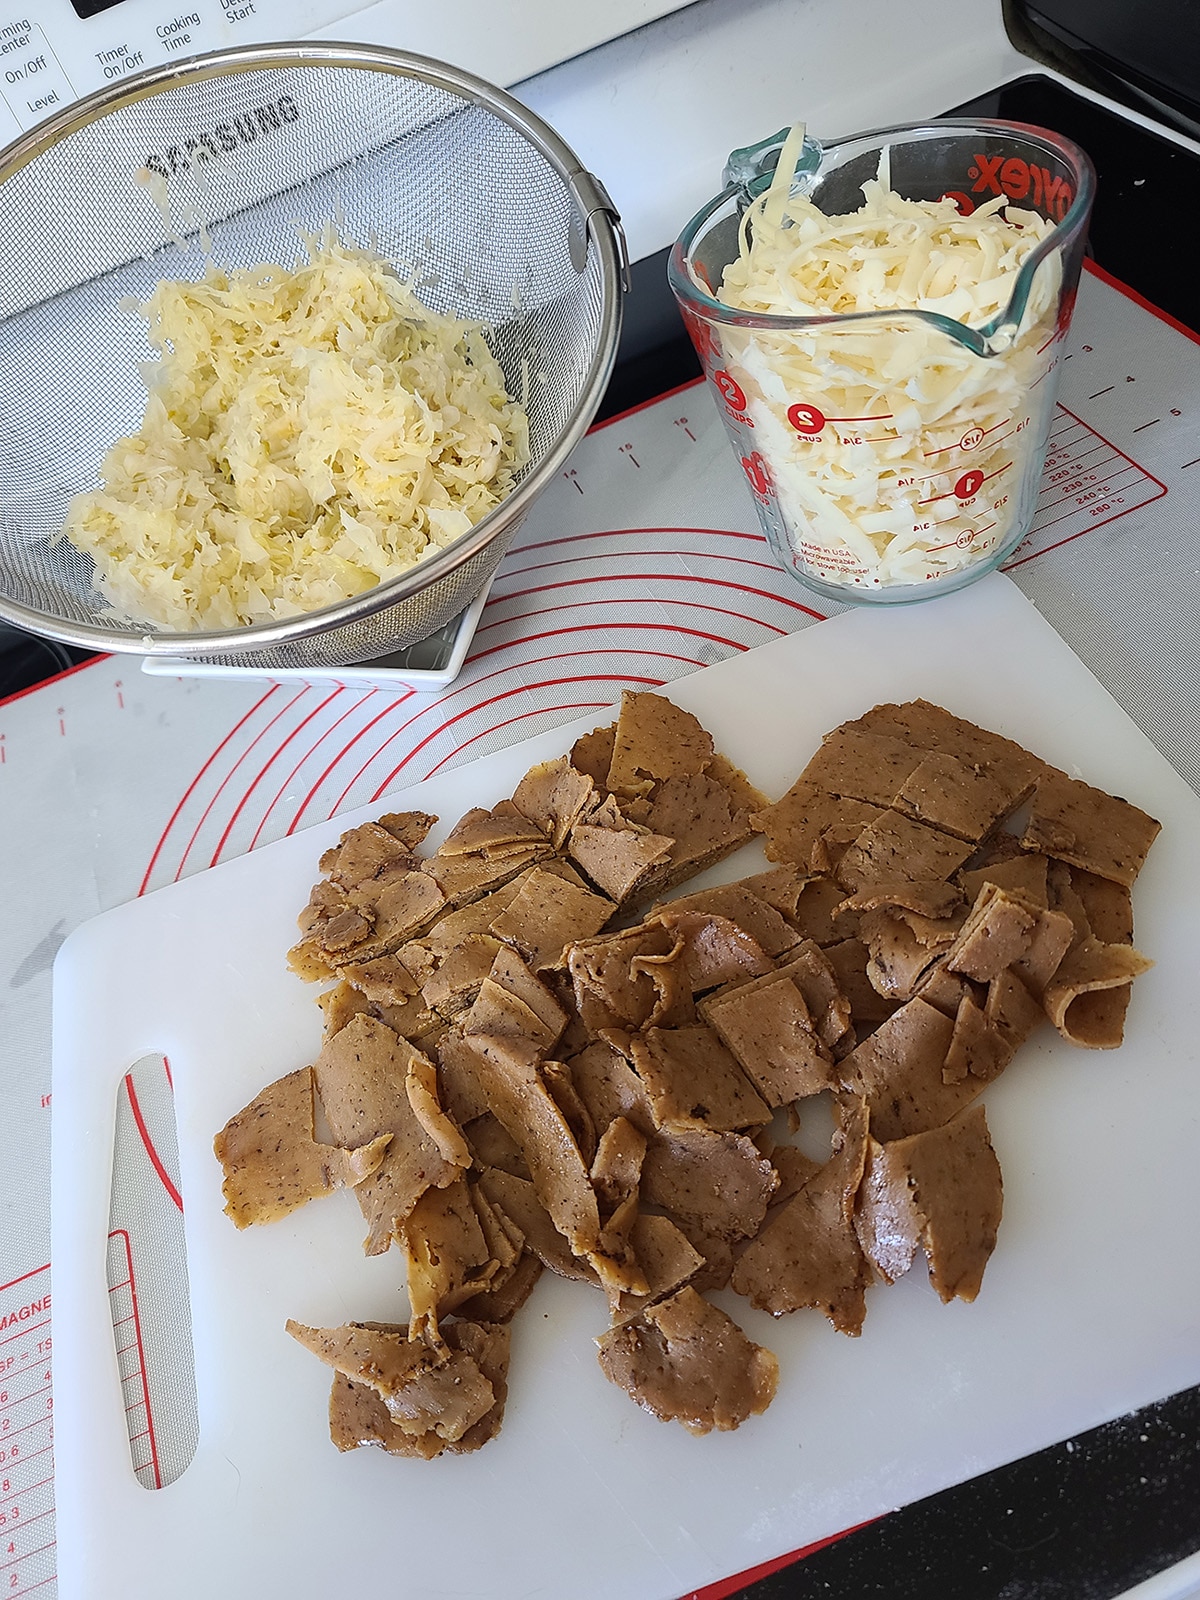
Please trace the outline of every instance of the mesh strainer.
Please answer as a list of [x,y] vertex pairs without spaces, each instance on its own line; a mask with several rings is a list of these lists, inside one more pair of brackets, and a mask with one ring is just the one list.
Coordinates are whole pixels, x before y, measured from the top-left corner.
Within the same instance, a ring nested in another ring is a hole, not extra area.
[[[590,423],[611,371],[619,330],[623,239],[609,198],[551,129],[499,89],[442,63],[382,48],[330,43],[259,46],[216,53],[146,72],[79,102],[0,152],[0,617],[86,648],[297,667],[336,667],[413,644],[454,618],[487,583],[526,512]],[[356,598],[295,619],[203,634],[156,631],[113,616],[96,590],[92,562],[58,537],[72,496],[96,485],[105,450],[139,425],[146,396],[138,365],[153,357],[142,322],[122,306],[128,297],[143,301],[161,278],[200,278],[210,258],[227,269],[302,258],[301,232],[316,233],[332,222],[345,241],[375,246],[434,309],[484,321],[511,393],[520,397],[527,379],[532,460],[507,500],[454,543],[401,577]]]

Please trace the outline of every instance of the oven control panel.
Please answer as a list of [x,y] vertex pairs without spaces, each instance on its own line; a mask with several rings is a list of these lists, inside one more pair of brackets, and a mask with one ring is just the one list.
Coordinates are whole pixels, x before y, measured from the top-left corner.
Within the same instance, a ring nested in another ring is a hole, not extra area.
[[429,6],[425,0],[383,0],[365,7],[354,0],[41,0],[21,6],[18,0],[0,0],[0,147],[56,111],[100,87],[166,61],[218,49],[272,40],[303,38],[313,34],[394,46],[441,58],[494,82],[509,86],[681,7],[685,0],[607,0],[603,7],[563,5],[560,0],[460,0],[452,7]]

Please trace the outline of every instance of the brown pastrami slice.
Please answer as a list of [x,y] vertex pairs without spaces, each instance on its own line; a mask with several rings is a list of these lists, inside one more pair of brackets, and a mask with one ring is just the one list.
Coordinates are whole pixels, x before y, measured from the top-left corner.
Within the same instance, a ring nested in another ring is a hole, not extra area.
[[317,1093],[334,1138],[344,1145],[357,1145],[387,1134],[392,1136],[382,1163],[372,1175],[356,1186],[355,1193],[368,1225],[367,1254],[380,1254],[388,1248],[396,1226],[406,1217],[422,1194],[430,1187],[443,1187],[456,1180],[462,1169],[456,1162],[447,1160],[414,1111],[406,1086],[414,1048],[377,1020],[359,1014],[326,1043],[314,1066]]
[[978,1294],[986,1264],[995,1245],[1002,1212],[1002,1180],[981,1104],[969,1106],[945,1126],[886,1144],[871,1140],[856,1212],[856,1228],[865,1253],[886,1281],[893,1282],[911,1265],[918,1244],[927,1254],[931,1282],[944,1303],[956,1297],[971,1302]]
[[575,824],[567,840],[567,853],[603,895],[618,904],[632,898],[659,868],[665,868],[669,862],[673,838],[652,832],[623,818],[611,798],[584,820]]
[[776,907],[748,887],[746,883],[735,882],[716,886],[663,902],[654,907],[654,914],[668,913],[674,918],[686,913],[722,918],[734,924],[751,938],[768,957],[775,958],[799,942],[796,931]]
[[225,1211],[239,1228],[274,1221],[311,1200],[343,1187],[353,1187],[370,1177],[382,1163],[392,1136],[387,1132],[370,1138],[354,1149],[320,1144],[314,1138],[314,1069],[306,1066],[272,1083],[231,1119],[214,1139],[214,1152],[224,1171]]
[[1038,781],[1021,846],[1037,851],[1128,887],[1134,881],[1162,825],[1129,802],[1057,772],[1047,771]]
[[652,833],[670,838],[669,862],[655,875],[656,887],[669,888],[707,868],[747,841],[754,832],[747,809],[739,807],[728,789],[708,773],[667,778],[656,786],[643,821]]
[[513,804],[548,837],[555,850],[561,848],[572,826],[601,798],[592,779],[573,765],[566,756],[532,767],[524,776],[513,793]]
[[866,733],[842,726],[829,733],[816,753],[801,773],[799,781],[808,783],[829,793],[885,807],[891,804],[913,771],[922,761],[924,753],[904,740],[886,734]]
[[788,973],[774,973],[721,992],[701,1002],[701,1014],[717,1033],[770,1107],[777,1107],[827,1088],[831,1081],[832,1056],[816,1032],[804,995]]
[[765,849],[769,860],[789,864],[808,870],[815,850],[826,831],[852,827],[857,831],[886,814],[881,807],[865,802],[833,795],[802,779],[796,782],[779,801],[751,815],[750,820],[754,827],[765,835]]
[[523,881],[518,893],[490,924],[489,931],[494,937],[514,946],[524,955],[535,972],[564,965],[565,948],[574,941],[596,936],[616,909],[612,901],[545,871],[534,869]]
[[471,1356],[452,1348],[427,1346],[423,1341],[413,1341],[399,1328],[353,1323],[326,1329],[308,1327],[289,1319],[285,1329],[319,1359],[356,1383],[365,1384],[379,1396],[393,1421],[405,1432],[416,1435],[431,1432],[447,1444],[458,1440],[491,1409],[496,1397],[493,1388]]
[[519,1252],[502,1234],[496,1237],[509,1245],[502,1262],[494,1257],[465,1177],[444,1189],[426,1191],[397,1231],[404,1255],[411,1313],[409,1339],[437,1343],[439,1321],[473,1294],[489,1286],[502,1267],[512,1267]]
[[696,1244],[699,1235],[729,1241],[753,1235],[761,1224],[768,1203],[780,1181],[774,1168],[746,1135],[697,1129],[659,1133],[650,1140],[642,1166],[640,1191],[643,1201],[668,1213]]
[[866,1098],[870,1113],[870,1130],[882,1143],[943,1124],[979,1093],[984,1084],[968,1075],[958,1082],[945,1083],[943,1071],[956,1024],[952,1019],[917,996],[902,1006],[840,1064],[841,1082],[848,1091]]
[[1014,783],[1009,776],[988,772],[945,751],[926,752],[897,793],[892,805],[907,816],[967,841],[977,843],[1003,818],[1019,806],[1032,785],[1027,782]]
[[597,1340],[600,1364],[606,1376],[661,1421],[678,1420],[694,1434],[733,1430],[750,1416],[763,1412],[774,1396],[778,1380],[778,1363],[773,1354],[749,1340],[733,1320],[687,1286],[674,1295],[613,1328]]
[[1043,996],[1046,1013],[1064,1039],[1086,1048],[1116,1048],[1121,1044],[1131,981],[1154,964],[1129,944],[1103,944],[1091,937],[1076,945],[1060,963]]
[[837,879],[853,894],[880,883],[890,883],[903,876],[922,882],[947,880],[970,856],[973,846],[894,812],[888,812],[862,829],[841,857],[836,870]]
[[631,1038],[634,1065],[646,1089],[657,1127],[675,1130],[704,1127],[719,1131],[737,1131],[769,1122],[771,1110],[713,1029],[704,1024],[676,1029],[650,1029]]
[[646,794],[656,781],[702,773],[710,765],[714,752],[713,739],[694,716],[660,695],[626,690],[623,695],[605,787],[613,793],[633,797]]
[[[329,1407],[331,1439],[340,1451],[376,1444],[392,1454],[428,1460],[444,1453],[466,1453],[477,1449],[495,1435],[501,1425],[507,1393],[509,1329],[493,1322],[463,1321],[446,1324],[446,1344],[464,1360],[470,1362],[493,1391],[491,1406],[455,1440],[448,1440],[433,1427],[414,1433],[394,1418],[375,1389],[340,1372],[335,1372]],[[402,1335],[402,1329],[380,1327],[378,1331]]]
[[860,1101],[844,1108],[843,1119],[829,1160],[767,1218],[766,1224],[739,1257],[733,1272],[732,1287],[750,1300],[751,1304],[776,1316],[805,1307],[820,1308],[839,1332],[859,1335],[865,1315],[865,1291],[871,1275],[853,1227],[852,1212],[866,1157],[867,1113]]
[[844,724],[843,729],[884,734],[905,741],[915,749],[948,753],[961,762],[1000,778],[1017,793],[1027,789],[1038,775],[1046,770],[1045,764],[1017,743],[956,716],[940,706],[919,699],[907,703],[877,705],[855,721]]

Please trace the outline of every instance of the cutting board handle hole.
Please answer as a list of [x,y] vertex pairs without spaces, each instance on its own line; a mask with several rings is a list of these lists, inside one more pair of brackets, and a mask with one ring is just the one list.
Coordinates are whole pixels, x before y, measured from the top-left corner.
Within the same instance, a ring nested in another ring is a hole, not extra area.
[[191,1316],[173,1089],[169,1063],[161,1054],[142,1057],[122,1078],[117,1093],[107,1253],[107,1271],[114,1349],[125,1405],[132,1470],[138,1482],[148,1489],[162,1488],[180,1477],[194,1457],[199,1433]]

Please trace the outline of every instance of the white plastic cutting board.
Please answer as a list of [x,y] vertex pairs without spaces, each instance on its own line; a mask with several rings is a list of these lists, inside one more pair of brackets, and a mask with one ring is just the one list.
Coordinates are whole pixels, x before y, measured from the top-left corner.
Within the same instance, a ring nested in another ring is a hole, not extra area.
[[[311,1324],[404,1317],[395,1253],[368,1262],[358,1251],[363,1225],[351,1196],[335,1196],[270,1227],[239,1234],[223,1215],[212,1134],[269,1080],[311,1059],[319,1046],[319,1011],[283,961],[322,849],[367,811],[351,814],[103,915],[69,938],[56,964],[53,1225],[57,1487],[60,1591],[71,1598],[324,1600],[368,1586],[382,1600],[668,1600],[1200,1381],[1200,1249],[1195,1206],[1195,1154],[1200,1145],[1200,802],[1011,583],[997,576],[928,606],[851,612],[673,683],[669,695],[702,717],[721,747],[771,795],[782,793],[830,727],[881,700],[927,696],[1154,812],[1165,824],[1135,891],[1136,941],[1158,964],[1136,987],[1125,1046],[1117,1053],[1080,1052],[1043,1033],[985,1097],[1005,1181],[1005,1218],[978,1302],[942,1307],[918,1267],[896,1286],[871,1289],[863,1337],[838,1336],[815,1311],[773,1322],[731,1295],[722,1302],[781,1359],[781,1389],[771,1409],[733,1434],[694,1438],[639,1411],[600,1374],[591,1341],[606,1321],[598,1295],[546,1275],[516,1323],[508,1414],[500,1437],[475,1456],[408,1463],[369,1449],[339,1456],[325,1432],[329,1373],[282,1331],[289,1315]],[[119,1077],[147,1051],[166,1051],[175,1074],[202,1435],[195,1462],[172,1487],[145,1492],[131,1476],[104,1271],[113,1111]],[[529,764],[562,752],[588,719],[411,788],[402,802],[453,819],[466,807],[503,798]],[[757,867],[735,859],[717,870],[726,878]]]

